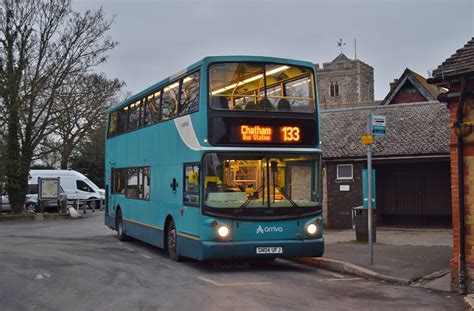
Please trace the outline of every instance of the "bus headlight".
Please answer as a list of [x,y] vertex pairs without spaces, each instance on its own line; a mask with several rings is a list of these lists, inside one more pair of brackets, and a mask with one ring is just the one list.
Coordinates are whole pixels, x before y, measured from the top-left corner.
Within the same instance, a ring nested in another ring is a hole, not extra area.
[[308,236],[312,236],[312,237],[316,235],[318,230],[317,226],[315,224],[311,223],[306,226],[306,232]]
[[230,235],[230,229],[229,227],[225,225],[222,225],[218,227],[216,231],[218,237],[222,240],[226,240]]

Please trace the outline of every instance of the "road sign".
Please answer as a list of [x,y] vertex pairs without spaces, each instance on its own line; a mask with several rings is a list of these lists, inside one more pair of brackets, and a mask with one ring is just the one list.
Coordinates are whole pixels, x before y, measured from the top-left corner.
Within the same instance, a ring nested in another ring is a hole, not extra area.
[[362,135],[361,138],[361,143],[365,145],[369,145],[372,144],[373,140],[373,136],[371,135]]
[[378,137],[384,137],[386,133],[386,117],[384,116],[376,115],[372,115],[372,127],[371,131],[373,136]]

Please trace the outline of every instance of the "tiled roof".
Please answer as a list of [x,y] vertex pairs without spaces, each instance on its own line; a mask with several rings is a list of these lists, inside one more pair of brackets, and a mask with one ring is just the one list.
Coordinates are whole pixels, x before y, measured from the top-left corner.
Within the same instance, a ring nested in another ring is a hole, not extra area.
[[454,76],[466,73],[473,72],[474,74],[474,38],[470,38],[472,39],[463,47],[457,50],[455,54],[454,54],[443,62],[437,69],[433,70],[432,74],[434,78],[441,78],[443,79],[447,77]]
[[360,144],[360,137],[367,132],[367,118],[370,113],[386,116],[387,128],[387,135],[383,138],[375,138],[373,153],[374,157],[401,156],[444,155],[449,156],[449,114],[445,104],[437,102],[424,102],[420,103],[378,106],[372,107],[321,111],[321,127],[323,156],[325,159],[365,157],[367,153],[367,146]]
[[351,60],[345,55],[346,54],[341,53],[331,62],[346,62]]

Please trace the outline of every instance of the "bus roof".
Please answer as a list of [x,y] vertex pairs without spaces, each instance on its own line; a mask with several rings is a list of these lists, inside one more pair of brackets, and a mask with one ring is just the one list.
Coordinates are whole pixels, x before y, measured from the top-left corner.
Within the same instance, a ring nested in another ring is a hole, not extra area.
[[211,63],[220,62],[245,62],[243,61],[254,62],[279,63],[298,66],[309,67],[314,68],[314,64],[310,62],[290,59],[260,56],[250,56],[236,55],[234,56],[211,56],[205,57],[184,69],[166,78],[135,94],[129,98],[108,109],[108,112],[114,111],[121,107],[129,104],[140,99],[169,82],[190,72],[203,65],[207,65]]

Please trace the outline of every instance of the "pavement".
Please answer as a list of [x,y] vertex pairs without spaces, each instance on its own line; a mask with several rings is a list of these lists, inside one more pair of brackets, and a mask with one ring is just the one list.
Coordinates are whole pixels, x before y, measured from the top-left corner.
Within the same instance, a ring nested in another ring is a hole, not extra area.
[[446,292],[450,292],[450,276],[448,268],[452,252],[452,242],[451,229],[401,229],[377,228],[377,241],[374,245],[373,252],[373,265],[369,261],[369,250],[368,243],[355,242],[355,230],[325,230],[325,255],[321,258],[307,258],[295,259],[299,262],[309,264],[330,270],[341,272],[371,279],[375,279],[405,285],[412,285]]

